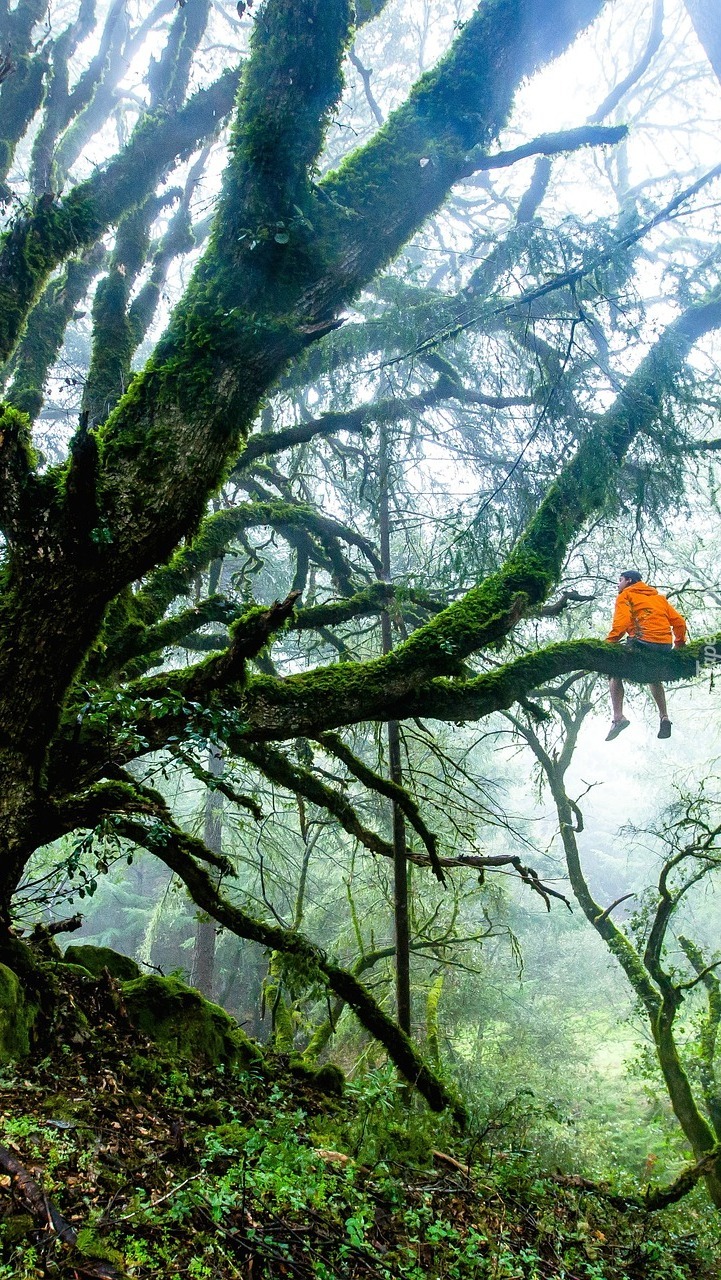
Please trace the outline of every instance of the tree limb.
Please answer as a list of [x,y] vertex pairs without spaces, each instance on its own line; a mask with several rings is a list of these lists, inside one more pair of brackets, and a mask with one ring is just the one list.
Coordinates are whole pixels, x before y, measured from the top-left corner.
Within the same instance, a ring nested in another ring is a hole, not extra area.
[[536,138],[511,150],[490,155],[479,149],[470,153],[463,176],[469,176],[475,172],[507,167],[535,155],[552,156],[577,150],[587,146],[614,145],[628,137],[628,127],[624,125],[610,127],[589,124],[556,133],[540,135]]
[[430,830],[423,819],[416,801],[405,788],[381,776],[364,764],[347,746],[339,735],[332,733],[325,733],[317,738],[322,747],[344,763],[349,772],[367,787],[387,797],[397,804],[413,827],[420,836],[428,852],[429,863],[440,883],[445,885],[445,879],[438,854],[438,839]]
[[240,74],[233,68],[223,73],[210,88],[198,91],[183,108],[173,114],[147,118],[140,123],[125,148],[101,170],[56,202],[52,196],[42,196],[31,214],[15,222],[0,251],[0,362],[8,359],[17,344],[29,312],[40,295],[51,272],[69,256],[92,244],[129,209],[135,207],[156,185],[175,159],[189,155],[203,138],[213,133],[231,109]]

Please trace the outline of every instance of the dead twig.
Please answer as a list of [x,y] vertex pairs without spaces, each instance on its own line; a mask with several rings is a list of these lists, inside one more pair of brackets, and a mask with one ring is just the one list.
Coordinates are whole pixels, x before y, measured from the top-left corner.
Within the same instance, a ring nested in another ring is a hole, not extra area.
[[[17,1158],[4,1146],[0,1145],[0,1166],[11,1178],[13,1192],[35,1220],[48,1239],[56,1238],[74,1250],[77,1244],[77,1231],[59,1211]],[[93,1280],[127,1280],[125,1274],[108,1262],[78,1254],[72,1261],[72,1267],[77,1276]]]

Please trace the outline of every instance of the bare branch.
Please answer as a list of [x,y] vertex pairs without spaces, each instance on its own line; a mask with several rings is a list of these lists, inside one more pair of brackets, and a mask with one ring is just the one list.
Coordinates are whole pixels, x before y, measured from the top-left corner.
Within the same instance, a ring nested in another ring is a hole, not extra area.
[[628,134],[627,125],[609,127],[589,124],[561,132],[541,135],[534,139],[511,150],[490,156],[481,149],[470,153],[462,176],[469,176],[475,172],[508,167],[522,160],[535,155],[551,156],[574,151],[589,146],[614,145],[626,138]]

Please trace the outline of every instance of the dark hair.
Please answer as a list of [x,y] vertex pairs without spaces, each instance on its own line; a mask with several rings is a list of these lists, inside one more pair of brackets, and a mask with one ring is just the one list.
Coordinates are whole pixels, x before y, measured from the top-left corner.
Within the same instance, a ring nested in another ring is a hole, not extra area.
[[626,579],[631,584],[635,584],[642,581],[641,574],[635,570],[625,570],[620,572],[620,576]]

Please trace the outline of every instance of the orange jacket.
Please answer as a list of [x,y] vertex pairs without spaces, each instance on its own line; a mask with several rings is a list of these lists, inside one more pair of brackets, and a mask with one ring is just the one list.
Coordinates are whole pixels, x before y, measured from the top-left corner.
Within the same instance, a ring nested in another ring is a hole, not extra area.
[[634,638],[654,643],[669,644],[673,638],[676,646],[684,644],[686,639],[686,622],[665,597],[644,582],[638,582],[623,589],[617,596],[611,630],[606,638],[610,642],[619,642],[625,633]]

